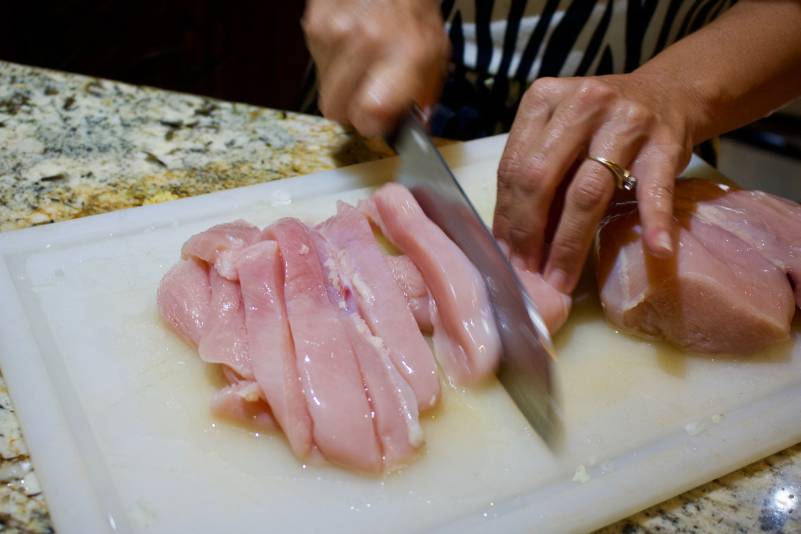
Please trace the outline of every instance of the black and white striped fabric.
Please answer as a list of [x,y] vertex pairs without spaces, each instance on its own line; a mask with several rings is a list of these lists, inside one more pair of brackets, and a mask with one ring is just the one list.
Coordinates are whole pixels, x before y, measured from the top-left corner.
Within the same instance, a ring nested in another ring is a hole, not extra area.
[[[505,132],[510,128],[521,97],[530,83],[537,78],[547,76],[580,76],[630,72],[674,42],[704,26],[734,4],[737,0],[442,0],[441,7],[452,48],[451,65],[441,101],[434,111],[431,127],[435,135],[456,139],[469,139]],[[312,109],[316,102],[316,84],[311,76],[307,85],[306,109]]]

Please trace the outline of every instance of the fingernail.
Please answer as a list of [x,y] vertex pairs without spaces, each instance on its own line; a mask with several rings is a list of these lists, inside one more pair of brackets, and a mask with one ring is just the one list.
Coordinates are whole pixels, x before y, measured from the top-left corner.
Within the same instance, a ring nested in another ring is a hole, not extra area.
[[672,240],[670,234],[666,231],[660,231],[657,235],[655,241],[656,247],[655,251],[659,257],[670,257],[673,253],[673,249]]
[[547,274],[545,279],[547,283],[556,289],[563,293],[568,293],[567,285],[568,279],[566,272],[561,269],[551,269]]

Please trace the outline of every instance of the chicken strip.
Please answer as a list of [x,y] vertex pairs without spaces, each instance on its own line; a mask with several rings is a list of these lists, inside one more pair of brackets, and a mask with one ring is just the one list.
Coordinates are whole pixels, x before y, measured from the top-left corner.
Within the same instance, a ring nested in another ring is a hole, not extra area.
[[406,299],[396,283],[389,265],[373,234],[368,221],[357,209],[343,202],[339,202],[337,215],[319,225],[319,231],[338,251],[340,269],[352,288],[361,315],[367,322],[373,335],[383,340],[395,366],[414,392],[421,411],[434,406],[439,396],[440,386],[433,354],[423,337],[409,308]]
[[284,262],[285,276],[284,288],[287,313],[295,349],[299,374],[312,423],[314,441],[324,456],[331,461],[365,471],[379,472],[383,467],[380,449],[373,427],[370,406],[365,393],[364,383],[346,331],[336,307],[330,301],[326,290],[323,271],[308,228],[297,219],[283,219],[265,229],[265,237],[277,240]]
[[299,378],[294,347],[291,338],[284,300],[284,266],[275,241],[261,241],[242,250],[236,267],[241,286],[244,306],[248,345],[254,376],[272,410],[274,416],[287,437],[293,452],[300,458],[306,458],[312,449],[312,424]]
[[161,280],[157,294],[157,305],[162,318],[187,342],[196,347],[200,341],[207,323],[210,310],[211,290],[209,279],[209,270],[206,263],[194,259],[180,260]]
[[[476,383],[492,373],[498,364],[501,346],[486,288],[480,274],[460,250],[439,227],[427,218],[410,192],[399,184],[389,183],[379,189],[368,204],[367,213],[373,212],[375,221],[389,240],[411,258],[422,274],[435,303],[436,312],[440,314],[439,318],[432,317],[438,359],[449,377],[461,384]],[[437,332],[438,321],[442,328]]]
[[251,360],[248,347],[244,310],[239,282],[233,282],[223,277],[214,269],[210,269],[211,302],[206,328],[199,343],[198,352],[202,360],[211,363],[226,365],[235,371],[241,376],[248,379],[254,378]]

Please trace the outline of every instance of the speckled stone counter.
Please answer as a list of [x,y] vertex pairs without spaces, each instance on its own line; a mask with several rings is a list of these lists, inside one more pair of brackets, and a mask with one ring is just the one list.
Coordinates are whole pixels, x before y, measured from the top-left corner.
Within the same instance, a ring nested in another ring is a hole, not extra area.
[[380,157],[380,151],[349,135],[334,124],[319,118],[258,108],[99,80],[0,63],[0,230],[8,230],[200,194],[331,168]]
[[[387,156],[385,147],[356,138],[336,125],[318,118],[252,107],[0,62],[0,230],[16,229],[298,175]],[[734,531],[801,532],[801,513],[797,504],[801,496],[801,444],[599,531],[608,534],[622,532],[689,532]],[[54,530],[4,382],[0,383],[0,531],[47,532]]]

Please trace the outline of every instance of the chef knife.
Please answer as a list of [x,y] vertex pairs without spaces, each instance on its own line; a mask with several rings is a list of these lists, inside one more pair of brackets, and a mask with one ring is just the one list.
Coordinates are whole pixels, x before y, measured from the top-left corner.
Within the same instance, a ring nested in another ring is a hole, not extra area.
[[429,137],[419,118],[420,112],[414,109],[388,140],[400,157],[400,166],[395,180],[409,189],[427,216],[449,236],[482,274],[488,290],[503,348],[498,377],[512,399],[531,425],[547,444],[553,446],[560,430],[552,368],[553,346],[547,329],[536,307],[523,287],[513,268]]

